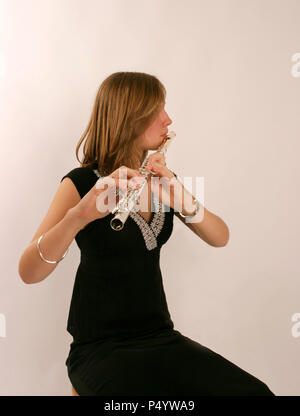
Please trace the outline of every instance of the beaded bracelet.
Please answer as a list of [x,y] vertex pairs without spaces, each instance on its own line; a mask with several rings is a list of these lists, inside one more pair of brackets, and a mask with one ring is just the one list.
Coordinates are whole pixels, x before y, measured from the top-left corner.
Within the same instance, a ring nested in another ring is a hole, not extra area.
[[37,249],[38,249],[39,254],[42,260],[48,263],[54,264],[55,263],[59,263],[66,255],[69,249],[69,247],[66,251],[60,260],[56,261],[52,261],[45,259],[41,252],[39,245],[40,242],[44,235],[43,233],[39,238],[36,244]]

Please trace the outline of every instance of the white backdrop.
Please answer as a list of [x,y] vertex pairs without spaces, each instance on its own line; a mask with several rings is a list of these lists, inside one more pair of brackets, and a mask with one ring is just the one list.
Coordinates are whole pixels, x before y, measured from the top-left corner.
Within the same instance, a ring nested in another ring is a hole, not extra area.
[[156,75],[168,89],[166,109],[174,123],[169,127],[178,134],[167,154],[167,166],[181,176],[203,176],[205,184],[205,207],[225,221],[231,232],[227,246],[220,248],[209,246],[175,217],[173,236],[162,249],[161,264],[165,291],[174,326],[183,334],[210,348],[265,382],[276,395],[300,395],[299,359],[300,335],[299,322],[292,322],[293,314],[300,313],[299,294],[299,156],[300,54],[300,0],[132,0],[1,0],[0,5],[0,54],[1,208],[0,353],[0,395],[72,395],[65,362],[72,339],[65,329],[75,275],[81,253],[73,240],[68,255],[43,282],[33,285],[25,285],[18,274],[18,262],[44,216],[64,174],[79,165],[75,157],[75,147],[88,122],[97,89],[105,77],[116,71],[140,71]]

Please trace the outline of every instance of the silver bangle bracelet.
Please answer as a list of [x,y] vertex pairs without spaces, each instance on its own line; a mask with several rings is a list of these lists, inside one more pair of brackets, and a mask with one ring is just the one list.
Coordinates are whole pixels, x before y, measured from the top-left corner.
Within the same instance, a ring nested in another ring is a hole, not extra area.
[[[186,215],[182,214],[179,210],[178,212],[181,217],[187,219],[191,219],[197,215],[200,210],[200,204],[198,200],[193,196],[193,201],[194,201],[196,206],[196,210],[194,214],[190,215]],[[181,183],[178,179],[176,174],[172,171],[171,171],[174,175],[177,181]]]
[[69,249],[69,247],[66,251],[60,260],[56,261],[52,261],[45,259],[41,252],[39,245],[40,242],[44,235],[43,233],[39,238],[36,244],[36,246],[38,250],[40,256],[42,260],[48,263],[55,264],[55,263],[59,263],[66,255]]
[[179,210],[179,215],[184,218],[187,219],[191,219],[197,215],[200,209],[200,204],[198,200],[194,198],[194,200],[196,203],[196,210],[194,214],[190,215],[183,215]]

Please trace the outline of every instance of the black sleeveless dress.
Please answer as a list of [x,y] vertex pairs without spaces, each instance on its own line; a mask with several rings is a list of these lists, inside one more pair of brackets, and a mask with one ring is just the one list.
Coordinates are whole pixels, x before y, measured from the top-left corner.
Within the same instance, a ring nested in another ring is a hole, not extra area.
[[[132,211],[121,231],[114,231],[109,224],[113,214],[91,222],[82,230],[75,237],[81,256],[75,279],[68,318],[67,330],[73,337],[66,363],[69,378],[78,395],[96,395],[101,396],[116,395],[123,396],[178,395],[198,396],[207,395],[274,395],[266,384],[206,347],[183,335],[175,328],[168,309],[160,266],[160,250],[170,237],[173,229],[174,209],[160,203],[152,192],[152,218],[149,224],[138,212]],[[72,170],[62,178],[69,177],[73,182],[82,198],[95,184],[100,176],[95,164],[93,167],[79,167]]]

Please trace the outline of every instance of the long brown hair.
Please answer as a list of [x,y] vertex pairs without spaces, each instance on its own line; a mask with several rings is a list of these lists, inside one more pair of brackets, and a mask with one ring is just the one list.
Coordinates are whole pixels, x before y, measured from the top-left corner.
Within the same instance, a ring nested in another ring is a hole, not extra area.
[[[76,147],[76,157],[82,167],[95,166],[102,175],[108,175],[121,166],[137,169],[147,154],[146,149],[142,152],[136,144],[137,139],[142,135],[164,106],[166,89],[156,76],[139,72],[116,72],[107,77],[101,84],[97,93],[89,123]],[[79,148],[84,140],[83,153],[83,160],[79,161],[78,154]]]

